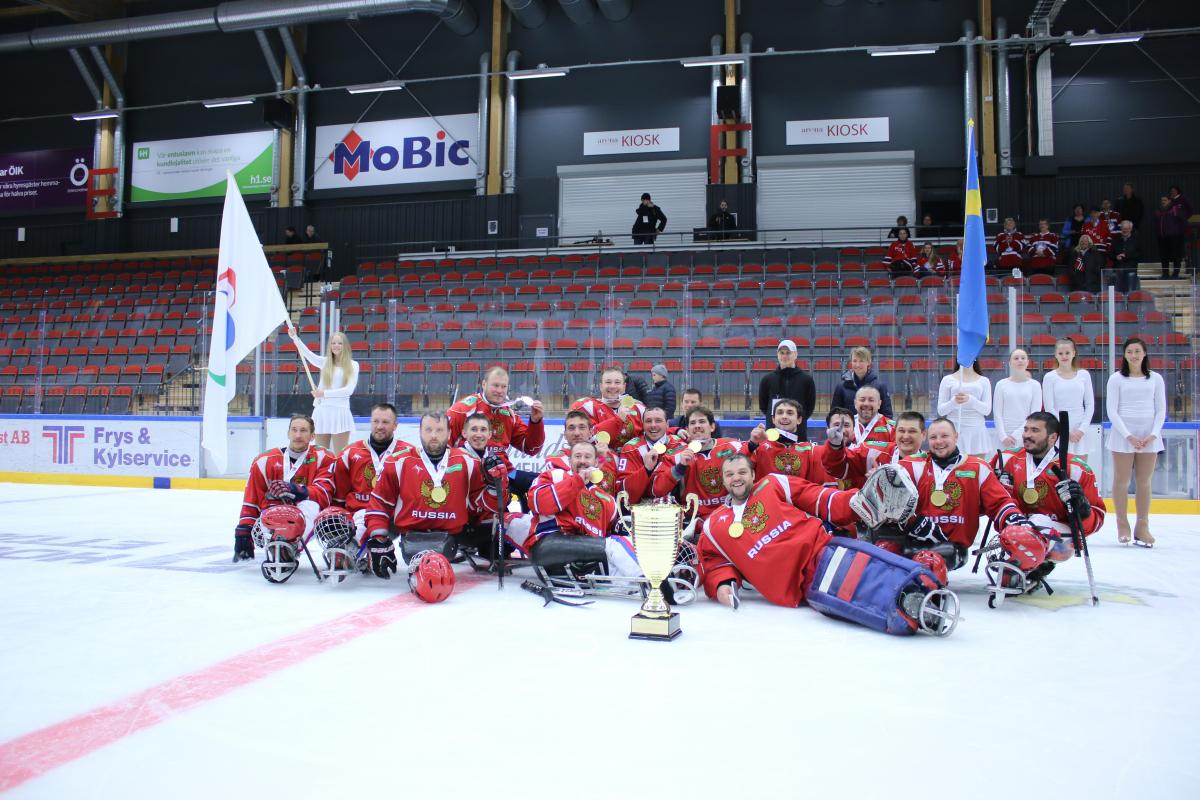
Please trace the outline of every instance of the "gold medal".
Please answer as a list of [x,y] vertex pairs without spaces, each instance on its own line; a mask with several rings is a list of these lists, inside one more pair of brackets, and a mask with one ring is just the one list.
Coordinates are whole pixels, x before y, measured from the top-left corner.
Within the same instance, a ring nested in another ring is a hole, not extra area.
[[736,522],[731,523],[728,529],[729,538],[735,539],[740,538],[744,532],[744,525],[740,522]]
[[1039,493],[1037,489],[1033,487],[1026,487],[1023,491],[1022,497],[1026,504],[1031,505],[1036,504],[1039,499]]
[[601,431],[595,435],[595,439],[598,444],[608,445],[611,440],[610,434],[606,431]]
[[699,453],[703,448],[703,444],[699,441],[691,441],[688,446],[688,449],[695,453]]
[[625,395],[621,398],[620,405],[625,408],[633,408],[637,401],[631,395]]
[[948,501],[948,496],[946,492],[940,489],[934,489],[930,495],[930,500],[933,505],[939,508],[943,507]]
[[667,449],[665,444],[659,443],[654,445],[652,449],[654,453],[661,456],[661,455],[665,454]]
[[433,502],[438,503],[444,503],[448,497],[448,493],[446,489],[440,486],[435,486],[430,492],[430,497]]
[[592,484],[599,484],[603,482],[605,476],[603,471],[599,469],[595,469],[590,472],[589,477]]
[[774,442],[778,441],[780,437],[780,433],[778,429],[773,428],[766,431],[766,437],[768,441]]

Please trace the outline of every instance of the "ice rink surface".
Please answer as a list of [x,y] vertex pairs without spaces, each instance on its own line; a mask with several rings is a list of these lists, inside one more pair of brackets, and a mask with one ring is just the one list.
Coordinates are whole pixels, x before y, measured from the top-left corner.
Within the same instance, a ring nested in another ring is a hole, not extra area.
[[267,584],[255,563],[229,563],[240,494],[0,484],[0,634],[0,792],[15,798],[512,797],[535,798],[656,798],[943,797],[1196,798],[1200,789],[1200,636],[1200,540],[1195,517],[1156,517],[1152,529],[1160,543],[1152,552],[1119,546],[1111,519],[1091,543],[1101,605],[1089,606],[1082,560],[1074,559],[1051,575],[1056,594],[987,608],[983,579],[962,569],[950,577],[963,602],[964,619],[951,638],[891,637],[800,609],[777,608],[753,598],[735,613],[704,599],[680,609],[684,636],[669,644],[627,640],[634,602],[606,598],[583,610],[551,605],[518,588],[523,569],[498,592],[495,581],[465,574],[450,600],[432,607],[415,600],[402,580],[352,579],[339,586],[320,585],[306,568],[282,586]]

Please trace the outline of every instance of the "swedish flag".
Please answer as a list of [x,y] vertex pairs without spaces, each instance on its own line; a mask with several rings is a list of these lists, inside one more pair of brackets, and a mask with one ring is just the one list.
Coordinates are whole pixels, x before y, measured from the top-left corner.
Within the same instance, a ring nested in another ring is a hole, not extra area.
[[974,120],[969,120],[967,131],[967,184],[965,200],[964,243],[958,299],[958,345],[957,362],[963,366],[972,365],[987,342],[989,336],[985,274],[987,256],[982,214],[982,208],[974,134]]

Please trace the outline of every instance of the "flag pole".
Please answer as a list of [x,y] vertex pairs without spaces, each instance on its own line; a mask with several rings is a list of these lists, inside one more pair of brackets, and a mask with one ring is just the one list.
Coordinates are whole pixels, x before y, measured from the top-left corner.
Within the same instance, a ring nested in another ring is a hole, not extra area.
[[289,317],[288,322],[289,332],[297,346],[296,353],[303,367],[311,388],[314,392],[317,388],[310,369],[309,363],[307,359],[300,351],[300,341],[298,335],[293,335],[291,331],[297,331],[296,327]]

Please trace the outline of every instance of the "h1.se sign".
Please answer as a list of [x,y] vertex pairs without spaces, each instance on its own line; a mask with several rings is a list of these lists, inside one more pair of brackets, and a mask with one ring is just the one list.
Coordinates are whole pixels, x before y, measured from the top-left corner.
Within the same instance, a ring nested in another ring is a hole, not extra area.
[[786,145],[812,145],[836,143],[881,142],[889,142],[889,118],[864,118],[788,121],[786,125]]

